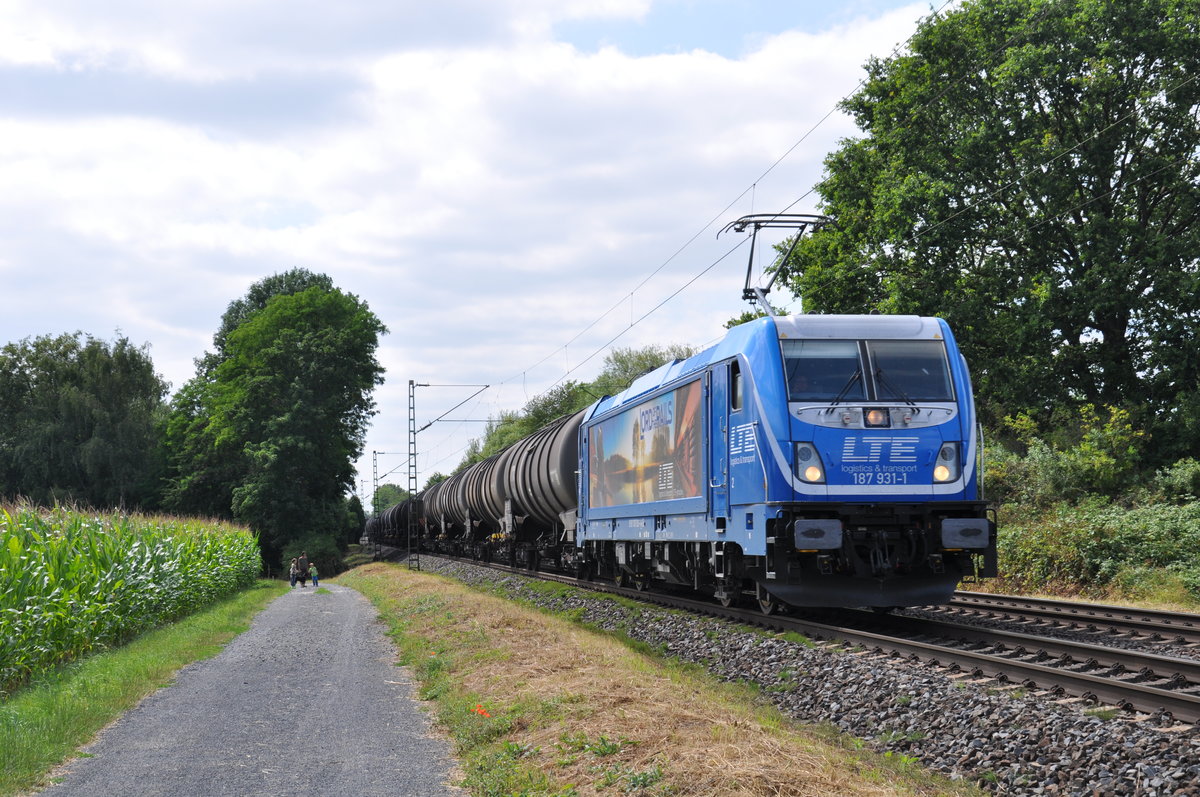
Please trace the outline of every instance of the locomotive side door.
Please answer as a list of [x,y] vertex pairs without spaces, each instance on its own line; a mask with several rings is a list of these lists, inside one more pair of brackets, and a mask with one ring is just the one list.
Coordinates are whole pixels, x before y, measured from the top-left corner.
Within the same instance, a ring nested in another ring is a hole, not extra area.
[[710,371],[709,410],[710,425],[709,434],[710,445],[709,484],[712,517],[716,520],[720,520],[717,527],[724,528],[724,519],[729,515],[728,474],[728,440],[730,367],[728,363],[720,363]]

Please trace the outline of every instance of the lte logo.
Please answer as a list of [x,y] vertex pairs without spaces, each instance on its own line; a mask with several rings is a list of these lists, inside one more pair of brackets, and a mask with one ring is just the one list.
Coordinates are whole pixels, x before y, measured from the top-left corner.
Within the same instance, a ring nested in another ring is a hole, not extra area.
[[737,455],[745,453],[753,454],[756,450],[756,441],[754,431],[755,424],[751,423],[732,427],[730,435],[730,447],[729,451],[730,455]]
[[902,463],[915,463],[917,459],[917,451],[918,437],[873,437],[846,437],[843,448],[842,461],[846,463],[877,463],[881,462]]

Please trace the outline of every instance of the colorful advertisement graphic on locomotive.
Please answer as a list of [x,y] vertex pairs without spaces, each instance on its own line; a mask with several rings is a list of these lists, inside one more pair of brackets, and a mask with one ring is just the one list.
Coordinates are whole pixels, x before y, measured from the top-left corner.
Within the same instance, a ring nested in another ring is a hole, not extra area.
[[702,387],[700,381],[695,381],[637,405],[589,428],[589,507],[600,508],[702,496],[703,486],[703,458]]

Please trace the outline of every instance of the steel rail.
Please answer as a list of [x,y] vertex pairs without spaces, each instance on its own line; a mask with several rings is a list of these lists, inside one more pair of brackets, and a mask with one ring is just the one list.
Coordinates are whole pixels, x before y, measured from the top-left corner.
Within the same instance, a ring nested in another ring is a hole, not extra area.
[[[964,650],[934,642],[925,642],[794,617],[761,614],[751,610],[725,609],[698,601],[673,597],[668,601],[653,601],[676,607],[684,607],[729,618],[741,623],[800,633],[810,637],[858,646],[880,653],[904,656],[909,659],[997,680],[1003,683],[1016,683],[1029,688],[1115,706],[1123,710],[1150,713],[1165,711],[1178,721],[1194,724],[1200,722],[1200,696],[1146,684],[1131,683],[1110,677],[1078,672],[1001,655]],[[1042,637],[999,632],[1024,641],[1031,647],[1039,647],[1043,641],[1060,642]],[[1188,662],[1167,657],[1155,657],[1173,662],[1180,661],[1184,669],[1190,666]],[[991,633],[974,629],[981,637]],[[645,597],[648,593],[636,593],[636,597]]]
[[[984,593],[957,591],[947,607],[960,610],[971,609],[1015,614],[1070,622],[1081,625],[1085,624],[1094,629],[1099,625],[1147,636],[1185,643],[1200,643],[1200,614],[1164,611],[1038,598],[1031,598]],[[925,607],[936,611],[942,607]]]
[[994,655],[1019,657],[1030,656],[1061,660],[1066,666],[1085,665],[1094,669],[1110,669],[1116,677],[1129,672],[1143,678],[1156,678],[1176,684],[1200,687],[1200,660],[1176,657],[1042,636],[1022,634],[1009,631],[985,629],[960,623],[903,616],[889,616],[884,621],[886,627],[901,630],[908,635],[922,635],[983,644],[1004,646],[1008,650]]

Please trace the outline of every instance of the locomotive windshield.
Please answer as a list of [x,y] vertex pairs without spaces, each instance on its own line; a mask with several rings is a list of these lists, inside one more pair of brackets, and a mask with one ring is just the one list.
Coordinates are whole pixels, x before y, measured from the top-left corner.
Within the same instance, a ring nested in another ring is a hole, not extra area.
[[785,339],[781,341],[790,401],[810,401],[835,402],[859,400],[936,401],[952,401],[954,396],[944,342],[936,340],[875,340]]

